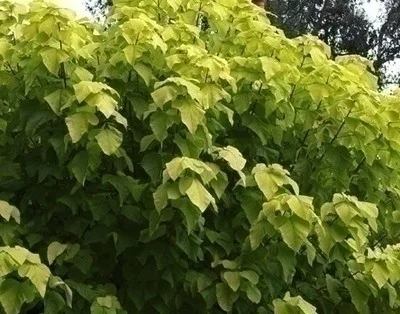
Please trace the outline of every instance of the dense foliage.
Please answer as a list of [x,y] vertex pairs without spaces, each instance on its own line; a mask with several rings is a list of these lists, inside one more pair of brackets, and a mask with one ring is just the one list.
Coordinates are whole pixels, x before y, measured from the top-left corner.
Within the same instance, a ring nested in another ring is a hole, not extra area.
[[4,218],[0,227],[0,303],[5,313],[224,313],[390,313],[398,311],[400,286],[399,203],[400,120],[399,97],[377,93],[376,78],[370,72],[369,63],[360,57],[342,57],[332,61],[329,47],[312,36],[290,39],[269,23],[264,11],[245,0],[116,0],[106,26],[75,19],[70,11],[54,8],[36,0],[28,8],[11,0],[0,0],[0,215]]
[[[400,85],[400,72],[397,66],[392,66],[400,57],[400,0],[378,0],[382,5],[382,12],[376,12],[376,20],[371,20],[364,8],[370,7],[371,0],[251,0],[256,4],[261,5],[265,4],[266,9],[271,13],[269,17],[272,24],[283,30],[288,37],[292,38],[306,34],[311,34],[317,36],[331,47],[332,55],[335,56],[349,54],[357,54],[368,58],[374,62],[374,68],[379,79],[378,83],[382,88],[391,84]],[[86,0],[86,7],[93,15],[100,18],[104,16],[112,4],[112,0]]]

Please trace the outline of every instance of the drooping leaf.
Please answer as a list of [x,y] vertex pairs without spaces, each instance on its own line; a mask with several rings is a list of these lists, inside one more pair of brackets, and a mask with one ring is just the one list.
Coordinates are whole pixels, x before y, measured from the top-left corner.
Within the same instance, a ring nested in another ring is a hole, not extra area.
[[227,146],[219,151],[219,157],[226,160],[229,164],[231,168],[237,171],[242,171],[246,163],[246,161],[242,156],[242,155],[239,150],[234,147],[230,146]]
[[15,207],[4,201],[0,200],[0,215],[7,221],[9,221],[11,217],[19,224],[20,222],[20,214],[19,210]]
[[120,304],[117,298],[113,296],[109,296],[103,297],[98,297],[93,303],[90,309],[91,313],[92,314],[116,314],[118,309],[119,311],[121,308]]
[[79,141],[83,135],[87,133],[88,132],[89,124],[95,125],[99,122],[96,116],[88,113],[80,112],[69,116],[65,119],[65,121],[67,126],[73,143],[75,143]]
[[194,101],[184,100],[181,100],[174,102],[173,106],[178,109],[181,115],[181,119],[182,121],[187,127],[191,133],[194,133],[197,129],[198,125],[202,122],[203,118],[204,118],[205,112],[201,107],[199,104]]
[[71,102],[69,93],[63,89],[58,89],[44,98],[50,106],[54,113],[59,114],[61,113],[62,109],[67,108],[71,105]]
[[19,276],[23,277],[27,277],[32,283],[34,285],[41,296],[43,298],[46,292],[47,285],[51,274],[47,266],[41,264],[37,264],[25,263],[18,268],[18,272]]
[[260,303],[262,296],[261,292],[257,287],[252,285],[248,285],[246,289],[246,294],[248,299],[252,302],[257,304]]
[[123,140],[123,136],[121,132],[115,128],[111,127],[106,129],[102,129],[98,135],[96,135],[96,139],[103,152],[107,155],[111,155],[115,153],[121,145]]
[[189,183],[187,189],[185,189],[184,193],[188,196],[191,202],[199,208],[201,212],[204,212],[210,204],[210,203],[215,204],[215,200],[213,197],[197,179],[192,179]]
[[44,314],[56,314],[61,312],[65,306],[65,302],[63,298],[59,293],[52,291],[51,291],[46,294],[44,301]]
[[54,242],[53,242],[48,246],[47,253],[47,258],[49,262],[50,266],[54,261],[54,260],[66,250],[67,246],[66,244],[62,244],[56,241]]
[[88,173],[89,159],[89,157],[86,151],[80,151],[74,158],[69,165],[71,171],[77,180],[81,185],[84,185],[86,177]]
[[223,277],[231,289],[235,292],[239,289],[240,285],[241,277],[239,272],[236,272],[228,271],[223,274]]
[[238,298],[238,294],[231,290],[231,289],[227,284],[223,283],[218,283],[216,286],[216,295],[219,306],[225,311],[227,312],[231,310],[233,306],[233,305]]
[[33,301],[35,296],[35,292],[34,287],[30,285],[26,282],[19,282],[13,279],[6,279],[1,283],[0,290],[0,302],[6,314],[18,314],[23,304]]
[[345,287],[348,289],[351,296],[351,300],[354,305],[359,312],[368,314],[370,311],[368,305],[368,301],[370,293],[369,289],[361,282],[349,279],[346,279],[344,283]]
[[284,242],[292,249],[297,252],[304,243],[306,238],[310,232],[311,228],[310,223],[294,215],[287,219],[285,223],[278,228],[281,232]]

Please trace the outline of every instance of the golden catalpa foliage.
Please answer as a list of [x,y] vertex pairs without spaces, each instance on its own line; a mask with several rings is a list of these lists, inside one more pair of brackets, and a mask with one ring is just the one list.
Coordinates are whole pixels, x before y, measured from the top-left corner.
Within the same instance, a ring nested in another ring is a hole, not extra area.
[[0,0],[0,216],[0,303],[5,314],[30,313],[108,313],[292,313],[397,313],[400,305],[400,166],[400,95],[380,94],[370,64],[359,56],[345,56],[332,60],[329,47],[310,35],[291,40],[269,23],[266,12],[246,0],[117,0],[104,24],[76,18],[71,11],[54,7],[41,0],[34,0],[27,6],[13,0]]

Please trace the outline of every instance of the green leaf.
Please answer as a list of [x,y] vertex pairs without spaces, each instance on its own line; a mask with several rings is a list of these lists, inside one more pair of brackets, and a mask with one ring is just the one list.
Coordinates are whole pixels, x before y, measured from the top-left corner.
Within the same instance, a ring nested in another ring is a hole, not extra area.
[[108,118],[112,115],[113,115],[117,107],[118,102],[112,97],[106,93],[104,92],[99,92],[96,94],[91,95],[86,98],[86,102],[90,105],[94,107],[97,107],[99,111],[103,113],[106,118]]
[[65,293],[66,303],[71,309],[72,307],[72,297],[73,297],[71,289],[67,286],[65,282],[60,279],[59,277],[55,276],[51,276],[48,284],[50,288],[55,288],[60,287]]
[[46,295],[44,301],[44,314],[56,314],[61,312],[65,306],[65,302],[61,295],[58,293],[53,291],[49,291]]
[[272,198],[278,190],[279,189],[279,185],[275,182],[270,174],[266,172],[258,172],[254,174],[254,177],[256,181],[258,186],[268,200]]
[[387,267],[386,263],[383,261],[378,261],[374,263],[372,270],[372,276],[378,285],[380,289],[387,283],[391,275],[389,270]]
[[156,83],[154,87],[158,88],[168,83],[172,83],[178,86],[184,86],[188,94],[193,100],[197,100],[198,102],[202,102],[203,96],[203,95],[200,90],[200,88],[189,80],[182,77],[169,77],[169,78],[161,82]]
[[154,80],[154,75],[152,73],[152,69],[144,64],[142,63],[135,63],[135,64],[133,67],[133,68],[142,78],[145,82],[147,86],[150,86],[150,82],[153,78]]
[[223,195],[228,185],[229,184],[227,175],[225,173],[221,172],[219,174],[218,172],[217,178],[211,181],[210,184],[218,198],[221,198]]
[[292,211],[298,216],[303,219],[311,222],[314,218],[313,205],[312,203],[313,199],[312,197],[302,196],[292,196],[292,195],[287,198],[286,202],[289,206]]
[[40,53],[44,64],[51,73],[55,75],[58,75],[59,67],[61,63],[67,60],[68,56],[66,53],[61,50],[59,50],[52,48],[46,48]]
[[205,112],[197,102],[189,100],[181,100],[173,102],[173,107],[178,109],[181,115],[181,120],[187,127],[191,133],[195,133],[199,124],[201,123],[205,115]]
[[35,297],[35,291],[33,287],[26,282],[19,282],[13,279],[6,279],[1,283],[0,290],[0,302],[2,305],[6,314],[19,314],[21,308],[23,304],[28,303],[33,301]]
[[219,151],[219,157],[227,161],[232,169],[239,171],[243,170],[244,167],[246,163],[246,161],[242,156],[241,152],[236,148],[231,146],[227,146]]
[[326,276],[326,285],[329,295],[336,305],[337,304],[342,300],[339,294],[339,289],[343,286],[340,280],[334,278],[328,274]]
[[121,145],[123,140],[123,136],[121,132],[115,128],[114,127],[110,127],[106,129],[102,129],[98,135],[96,135],[96,139],[100,147],[105,154],[109,156],[115,153]]
[[19,210],[15,207],[4,201],[0,200],[0,215],[7,221],[9,221],[11,217],[19,224],[20,224],[20,214]]
[[289,217],[283,225],[279,227],[283,239],[286,244],[292,249],[297,252],[305,241],[307,237],[311,230],[311,226],[309,222],[302,219],[294,215],[294,216]]
[[22,277],[28,277],[32,283],[36,288],[41,296],[43,298],[46,292],[47,285],[51,274],[50,271],[47,266],[46,266],[42,264],[37,264],[25,263],[18,268],[18,275]]
[[94,221],[99,221],[109,213],[111,209],[109,201],[105,198],[100,196],[97,196],[93,198],[87,198],[87,202],[89,206]]
[[174,208],[175,207],[180,209],[180,210],[183,214],[185,218],[185,223],[188,230],[188,233],[191,233],[199,223],[201,215],[201,211],[187,199],[185,198],[180,198],[177,200],[172,202]]
[[92,80],[94,76],[93,74],[84,68],[77,66],[74,72],[78,77],[81,81],[92,81]]
[[174,125],[174,121],[166,114],[158,110],[150,116],[150,126],[153,132],[155,137],[159,142],[163,142],[167,137],[168,133],[167,132],[170,126]]
[[152,142],[156,139],[154,135],[152,134],[143,137],[140,143],[140,152],[142,152],[146,151]]
[[170,86],[164,86],[154,91],[151,95],[154,101],[158,106],[162,106],[168,102],[171,101],[175,100],[178,95],[178,91],[177,91],[176,87]]
[[82,81],[73,86],[75,91],[75,95],[79,103],[83,102],[88,96],[92,94],[93,95],[98,94],[103,90],[107,91],[116,96],[118,96],[118,93],[113,89],[107,85],[103,83],[98,82],[86,81]]
[[259,280],[259,276],[255,271],[249,270],[245,270],[247,271],[242,271],[240,272],[240,276],[248,280],[251,284],[256,285],[258,284]]
[[331,89],[330,86],[326,84],[312,84],[306,87],[308,89],[313,100],[317,103],[324,99],[328,97],[332,91],[332,87]]
[[350,225],[352,223],[352,219],[357,216],[357,212],[351,204],[343,202],[344,203],[338,204],[340,205],[335,206],[336,213],[338,214],[340,218],[346,225]]
[[122,173],[118,173],[118,175],[104,175],[102,179],[103,184],[108,183],[114,186],[117,190],[119,194],[120,202],[120,206],[122,206],[124,201],[126,200],[128,196],[132,196],[135,201],[139,201],[143,192],[146,187],[146,185],[139,184],[139,182],[131,177],[126,175]]
[[146,172],[150,177],[152,182],[158,182],[161,178],[161,176],[163,168],[162,158],[159,153],[154,153],[154,152],[145,155],[142,160],[141,165]]
[[217,301],[222,310],[228,312],[232,309],[233,305],[237,299],[238,299],[239,295],[230,289],[228,285],[224,283],[218,283],[216,286],[216,293]]
[[270,224],[267,220],[261,220],[254,223],[253,223],[251,228],[250,231],[249,237],[252,250],[254,250],[258,248],[264,238],[269,232],[272,228]]
[[295,255],[295,253],[290,249],[284,245],[280,245],[278,249],[278,253],[277,258],[281,265],[283,270],[283,278],[285,282],[290,283],[292,281],[293,275],[294,275],[297,262]]
[[84,299],[91,303],[95,301],[95,300],[98,296],[99,293],[94,290],[90,285],[77,282],[70,280],[66,280],[66,284],[74,290]]
[[154,203],[155,207],[158,211],[160,211],[167,206],[168,202],[167,184],[161,184],[153,194]]
[[209,165],[199,160],[191,158],[185,157],[178,158],[178,157],[172,160],[166,164],[166,169],[164,173],[164,181],[168,176],[174,181],[180,177],[184,170],[189,169],[196,173],[200,175],[203,181],[203,182],[207,183],[216,178],[216,171],[214,167],[214,169]]
[[41,263],[39,255],[31,253],[26,249],[22,247],[18,246],[12,247],[6,246],[0,248],[0,252],[5,252],[9,255],[20,265],[24,264],[26,261],[37,264]]
[[368,287],[364,284],[362,282],[350,279],[346,279],[344,283],[345,286],[348,290],[351,296],[351,300],[354,305],[358,311],[359,313],[368,314],[370,313],[368,302],[370,294]]
[[3,277],[13,272],[17,269],[19,265],[18,264],[12,256],[5,252],[1,252],[3,253],[0,253],[0,276]]
[[59,115],[64,108],[68,108],[70,106],[72,102],[70,98],[71,97],[67,91],[63,89],[59,89],[44,97],[44,98],[48,104],[49,104],[54,113],[58,114]]
[[316,309],[316,308],[304,300],[301,296],[292,297],[291,298],[289,293],[286,293],[286,294],[283,300],[281,299],[276,299],[273,301],[274,309],[274,313],[277,314],[293,314],[297,313],[308,314],[317,314]]
[[88,173],[89,159],[88,153],[85,151],[81,151],[75,156],[69,165],[70,170],[73,174],[79,183],[83,186],[85,182],[86,177]]
[[[316,309],[316,308],[309,303],[304,300],[301,296],[297,296],[297,297],[290,298],[290,303],[295,304],[296,304],[301,311],[305,314],[317,314]],[[285,300],[288,300],[289,298],[286,298],[285,296]]]
[[274,314],[296,314],[299,312],[297,310],[292,308],[294,307],[280,299],[277,299],[273,301],[274,310]]
[[191,183],[190,181],[189,186],[184,193],[188,196],[191,202],[199,208],[201,212],[204,212],[210,204],[210,203],[215,204],[215,200],[213,197],[197,179],[191,179]]
[[54,260],[66,250],[67,246],[66,244],[62,244],[56,241],[54,242],[53,242],[48,246],[47,253],[47,258],[49,262],[50,266],[54,261]]
[[251,100],[253,95],[251,92],[245,91],[242,92],[242,91],[237,94],[234,95],[233,98],[234,109],[240,114],[242,114],[249,109],[250,106],[252,101]]
[[105,297],[98,297],[93,303],[90,309],[90,313],[93,314],[116,314],[118,309],[119,311],[121,308],[120,304],[118,300],[115,296],[111,296],[109,295]]
[[305,241],[306,247],[307,260],[310,266],[312,266],[316,256],[316,250],[312,244],[307,240]]
[[29,117],[25,127],[25,132],[28,137],[32,136],[36,133],[37,129],[48,122],[52,120],[53,116],[54,115],[50,112],[46,110],[38,110],[34,112],[29,116]]
[[224,272],[223,277],[231,289],[235,292],[239,289],[240,285],[241,277],[240,279],[240,274],[239,272],[235,272],[227,271],[228,272]]
[[97,117],[93,114],[83,112],[79,112],[70,116],[68,116],[65,120],[70,135],[73,143],[75,143],[79,141],[83,135],[87,133],[89,127],[89,123],[93,125],[97,125],[98,121]]
[[243,195],[238,196],[241,206],[245,213],[248,221],[252,224],[256,221],[262,208],[261,204],[262,202],[262,195],[258,191],[252,190],[248,190],[244,193],[241,194]]
[[232,101],[231,100],[231,97],[229,93],[228,93],[224,90],[214,84],[207,84],[207,85],[203,87],[201,91],[204,95],[203,100],[203,105],[206,109],[214,107],[219,101],[224,99],[228,102]]
[[261,296],[261,292],[256,286],[250,285],[248,285],[246,289],[246,294],[248,299],[252,302],[256,304],[260,303],[262,295]]
[[268,128],[268,125],[260,118],[256,116],[253,116],[246,112],[242,116],[242,124],[251,130],[258,136],[261,141],[262,146],[263,145],[267,145],[268,141],[268,137],[267,136],[270,132]]

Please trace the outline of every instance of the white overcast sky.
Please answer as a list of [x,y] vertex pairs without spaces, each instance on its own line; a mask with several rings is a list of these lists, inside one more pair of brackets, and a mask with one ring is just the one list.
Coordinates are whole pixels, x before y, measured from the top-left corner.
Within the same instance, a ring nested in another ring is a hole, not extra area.
[[71,8],[72,9],[77,12],[79,16],[86,15],[89,13],[85,10],[84,0],[53,0],[52,2],[58,3],[61,7]]

